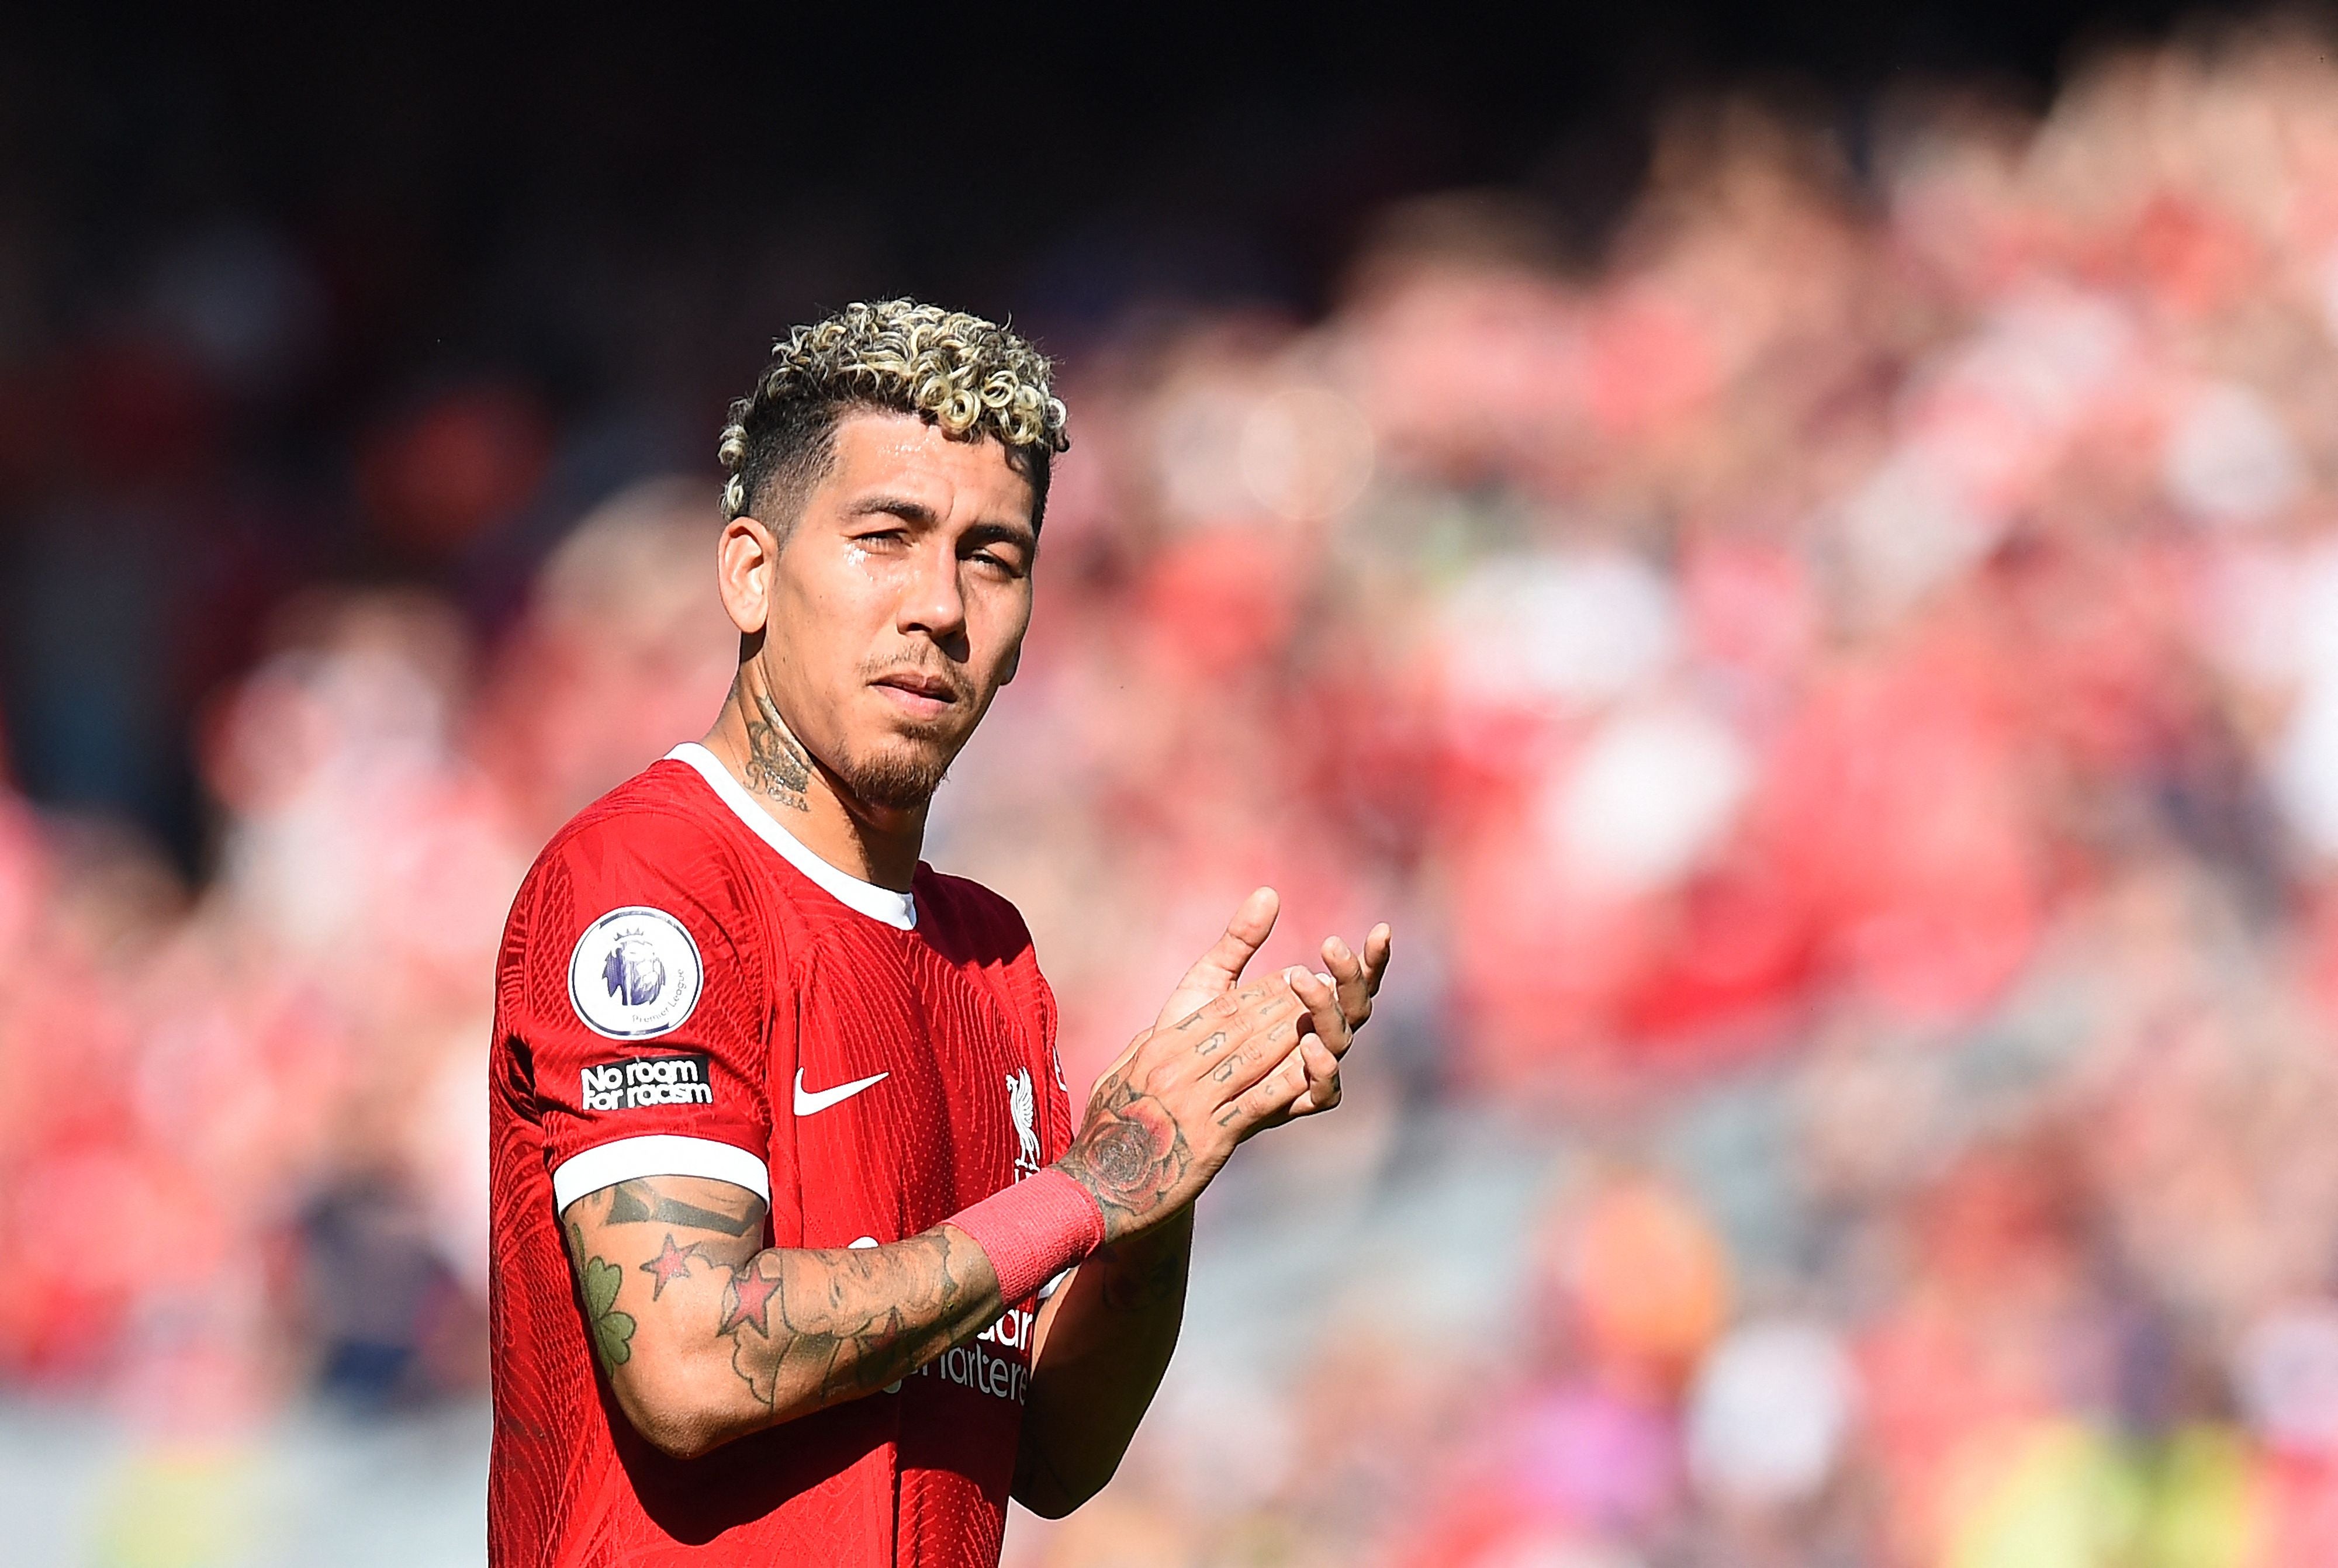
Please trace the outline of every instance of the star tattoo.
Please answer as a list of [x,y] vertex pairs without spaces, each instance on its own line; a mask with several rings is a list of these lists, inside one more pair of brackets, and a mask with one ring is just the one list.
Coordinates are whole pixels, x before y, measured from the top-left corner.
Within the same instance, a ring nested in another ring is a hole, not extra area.
[[695,1244],[689,1248],[677,1248],[670,1233],[665,1237],[661,1253],[657,1257],[638,1265],[641,1271],[650,1274],[653,1279],[653,1301],[659,1299],[665,1285],[676,1278],[688,1278],[691,1273],[691,1261],[699,1250]]
[[729,1289],[731,1307],[717,1333],[731,1334],[741,1323],[750,1323],[767,1339],[770,1336],[768,1322],[768,1305],[770,1298],[779,1291],[781,1282],[777,1278],[766,1279],[752,1264],[746,1269],[733,1271]]

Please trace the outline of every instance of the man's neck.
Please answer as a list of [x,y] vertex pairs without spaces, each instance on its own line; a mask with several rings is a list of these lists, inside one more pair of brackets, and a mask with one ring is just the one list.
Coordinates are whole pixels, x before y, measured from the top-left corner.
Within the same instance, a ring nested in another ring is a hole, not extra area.
[[792,836],[823,861],[855,878],[899,892],[909,890],[921,849],[926,811],[878,810],[852,802],[839,779],[794,737],[768,695],[742,680],[735,685],[703,744],[733,777]]

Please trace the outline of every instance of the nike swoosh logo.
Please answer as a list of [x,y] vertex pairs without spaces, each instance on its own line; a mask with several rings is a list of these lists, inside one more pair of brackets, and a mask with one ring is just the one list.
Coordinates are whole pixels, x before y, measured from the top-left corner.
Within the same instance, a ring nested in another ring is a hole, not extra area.
[[801,1117],[812,1115],[830,1108],[871,1087],[890,1075],[885,1072],[817,1092],[809,1092],[805,1089],[803,1070],[800,1068],[796,1073],[793,1087],[794,1113]]

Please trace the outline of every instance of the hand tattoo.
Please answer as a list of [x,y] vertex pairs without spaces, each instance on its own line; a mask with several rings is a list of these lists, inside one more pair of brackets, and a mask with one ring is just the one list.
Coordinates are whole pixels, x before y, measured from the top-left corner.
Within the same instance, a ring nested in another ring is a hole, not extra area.
[[745,765],[745,787],[795,811],[809,811],[807,794],[810,770],[808,758],[788,729],[778,710],[767,694],[757,692],[754,700],[761,717],[747,719],[746,726],[750,754]]
[[1115,1239],[1154,1212],[1193,1164],[1193,1154],[1184,1133],[1164,1105],[1116,1074],[1100,1086],[1092,1103],[1088,1126],[1058,1166],[1094,1194],[1105,1216],[1107,1240]]

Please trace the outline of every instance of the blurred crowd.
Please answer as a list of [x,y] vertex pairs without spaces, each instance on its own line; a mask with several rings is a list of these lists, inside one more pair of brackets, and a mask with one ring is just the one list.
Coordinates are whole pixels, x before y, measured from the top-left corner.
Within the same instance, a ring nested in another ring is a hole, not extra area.
[[[1722,96],[1669,115],[1630,216],[1588,261],[1526,200],[1466,191],[1387,211],[1317,321],[1263,309],[1138,310],[1062,348],[1074,442],[1050,502],[1030,654],[939,799],[928,858],[1016,898],[1061,998],[1070,1078],[1092,1078],[1252,885],[1284,894],[1275,958],[1392,918],[1400,964],[1341,1119],[1254,1145],[1258,1168],[1328,1159],[1379,1202],[1402,1196],[1409,1126],[1519,1128],[1550,1155],[1537,1216],[1488,1268],[1428,1243],[1373,1269],[1249,1391],[1243,1486],[1204,1485],[1226,1418],[1164,1416],[1104,1499],[1012,1549],[1044,1568],[1381,1563],[1396,1568],[2338,1563],[2338,76],[2320,35],[2258,28],[2094,59],[2040,116],[1950,85],[1887,98],[1854,145],[1772,104]],[[300,587],[305,503],[222,472],[221,432],[329,319],[334,280],[279,237],[232,232],[172,260],[135,321],[1,387],[20,751],[95,781],[82,796],[167,820],[172,785],[136,740],[183,714],[209,848],[197,882],[112,817],[0,802],[0,940],[20,976],[0,1014],[0,1387],[102,1394],[167,1433],[229,1433],[312,1389],[369,1407],[476,1389],[482,1375],[484,1045],[495,939],[518,876],[565,816],[712,719],[736,653],[712,591],[712,462],[655,477],[593,456],[615,437],[493,379],[462,383],[361,434],[346,466],[366,583]],[[1425,1322],[1395,1281],[1451,1269],[1502,1282],[1478,1333]]]

